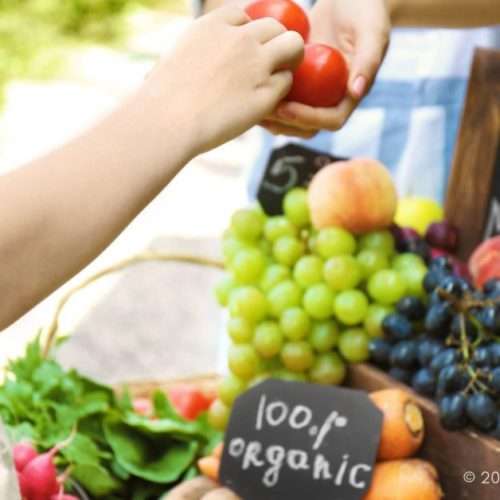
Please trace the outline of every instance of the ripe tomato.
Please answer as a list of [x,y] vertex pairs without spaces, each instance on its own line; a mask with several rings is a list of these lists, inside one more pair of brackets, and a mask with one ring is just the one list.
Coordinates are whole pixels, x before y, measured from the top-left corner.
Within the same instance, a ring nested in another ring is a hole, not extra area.
[[344,58],[338,50],[322,44],[310,44],[305,46],[305,53],[303,61],[294,71],[292,88],[287,97],[287,101],[296,101],[310,106],[321,107],[329,107],[337,105],[344,97],[347,89],[348,69]]
[[197,418],[200,413],[207,410],[211,404],[213,399],[208,397],[200,391],[190,386],[184,385],[179,385],[170,389],[168,394],[171,403],[179,414],[184,418],[188,420],[193,420]]
[[278,21],[289,30],[298,32],[306,42],[308,37],[310,28],[308,17],[301,7],[291,0],[258,0],[247,6],[245,10],[249,17],[254,20],[267,17],[272,17]]

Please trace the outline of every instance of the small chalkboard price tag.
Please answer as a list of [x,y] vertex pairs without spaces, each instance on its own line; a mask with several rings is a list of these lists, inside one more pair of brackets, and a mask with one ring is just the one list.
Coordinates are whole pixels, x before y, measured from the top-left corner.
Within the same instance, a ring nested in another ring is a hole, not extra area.
[[275,149],[271,154],[263,176],[258,189],[257,197],[262,207],[267,214],[272,215],[277,215],[282,213],[282,201],[284,196],[291,188],[299,186],[306,186],[317,171],[334,161],[339,161],[344,159],[311,149],[298,144],[291,143],[279,148]]
[[242,395],[235,402],[226,434],[220,473],[221,483],[230,488],[244,500],[359,500],[369,488],[379,442],[383,415],[371,402],[366,393],[354,390],[320,385],[269,379],[257,385]]

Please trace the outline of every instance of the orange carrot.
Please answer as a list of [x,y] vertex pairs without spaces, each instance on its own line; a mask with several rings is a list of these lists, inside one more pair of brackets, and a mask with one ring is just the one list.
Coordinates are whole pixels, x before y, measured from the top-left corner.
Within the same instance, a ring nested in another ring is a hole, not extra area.
[[219,475],[220,461],[221,460],[213,456],[208,456],[202,458],[198,460],[197,464],[200,471],[203,475],[217,482]]
[[212,452],[212,456],[216,457],[216,458],[220,459],[222,458],[223,450],[223,441],[216,446]]
[[380,443],[378,453],[378,460],[391,460],[405,458],[409,457],[415,454],[421,446],[424,436],[424,422],[422,414],[418,406],[409,393],[399,389],[388,389],[370,393],[370,397],[374,403],[383,413],[383,420]]
[[425,461],[417,459],[406,459],[383,462],[376,464],[369,491],[363,498],[365,500],[439,500],[444,496],[439,484],[437,472],[433,465]]

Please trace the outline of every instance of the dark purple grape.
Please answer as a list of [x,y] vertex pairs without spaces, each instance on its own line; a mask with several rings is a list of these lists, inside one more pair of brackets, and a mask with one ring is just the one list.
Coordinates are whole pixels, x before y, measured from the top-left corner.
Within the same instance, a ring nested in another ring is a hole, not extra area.
[[389,364],[390,354],[392,349],[392,345],[388,341],[384,339],[377,338],[371,340],[369,346],[370,358],[372,362],[381,367],[385,367]]
[[461,298],[466,290],[464,290],[465,284],[466,282],[457,276],[453,275],[449,275],[444,277],[438,284],[439,289],[457,298]]
[[389,370],[388,374],[393,378],[398,381],[408,385],[410,385],[412,377],[412,373],[410,370],[406,370],[399,367],[393,367]]
[[418,298],[413,296],[408,296],[403,298],[396,304],[396,310],[401,314],[411,321],[419,321],[423,319],[425,315],[426,310],[425,306],[422,301]]
[[489,375],[489,387],[496,393],[494,394],[500,395],[500,366],[497,366],[497,367],[493,369]]
[[485,295],[489,298],[495,298],[500,297],[500,279],[498,278],[492,278],[485,282],[483,286],[483,291]]
[[500,309],[497,307],[489,306],[482,309],[479,313],[478,318],[482,325],[488,330],[496,334],[500,333]]
[[435,357],[444,349],[443,345],[436,340],[432,339],[424,339],[418,343],[417,354],[419,362],[422,367],[428,366]]
[[473,363],[476,367],[483,368],[491,366],[491,358],[489,346],[480,346],[475,349],[472,358]]
[[449,275],[447,271],[439,268],[434,269],[431,267],[424,277],[423,286],[426,292],[430,294],[436,289],[443,278]]
[[491,365],[494,367],[500,366],[500,344],[499,342],[495,342],[491,344],[490,344],[489,348],[491,361]]
[[470,376],[464,368],[456,364],[451,364],[442,368],[437,377],[436,392],[436,396],[438,399],[447,394],[461,391],[461,390],[465,389],[470,380]]
[[466,409],[468,418],[481,430],[485,432],[492,430],[496,424],[497,414],[497,409],[494,401],[489,395],[482,393],[476,393],[468,397]]
[[416,341],[402,341],[393,346],[390,356],[390,361],[391,365],[397,367],[409,370],[413,369],[417,364],[417,348]]
[[397,341],[406,340],[411,338],[413,334],[413,326],[407,318],[401,314],[397,313],[391,313],[385,317],[382,323],[382,328],[385,334],[389,340],[393,341]]
[[421,238],[418,232],[411,228],[405,227],[401,227],[395,224],[393,224],[390,229],[395,241],[396,249],[401,253],[408,251],[408,242],[414,240],[420,239]]
[[462,393],[456,393],[458,394],[446,395],[440,400],[439,405],[440,420],[443,427],[448,430],[453,431],[459,430],[465,428],[468,422],[466,413],[467,399]]
[[[462,314],[455,314],[450,325],[450,331],[455,338],[461,338],[462,318]],[[465,335],[470,339],[475,338],[477,334],[477,330],[474,324],[468,318],[464,318],[463,323],[465,331]]]
[[440,372],[444,367],[449,365],[454,364],[460,361],[460,354],[456,349],[452,348],[446,348],[436,355],[430,364],[430,369],[436,374]]
[[452,262],[450,258],[446,256],[440,256],[433,259],[432,260],[429,265],[429,269],[433,271],[435,270],[444,271],[445,274],[450,274],[453,270],[453,266]]
[[430,369],[426,368],[422,368],[414,374],[411,383],[412,387],[419,393],[425,396],[429,397],[433,397],[435,392],[436,384],[436,380],[435,376]]
[[426,331],[436,336],[447,336],[449,332],[449,329],[452,318],[452,306],[446,302],[432,305],[428,310],[425,318],[424,325]]
[[455,252],[458,246],[459,236],[459,232],[457,227],[450,223],[445,221],[432,223],[428,227],[425,236],[425,238],[429,245],[447,250],[453,253]]
[[430,249],[428,244],[424,240],[420,239],[413,239],[408,241],[406,251],[420,256],[423,260],[427,262],[430,257]]

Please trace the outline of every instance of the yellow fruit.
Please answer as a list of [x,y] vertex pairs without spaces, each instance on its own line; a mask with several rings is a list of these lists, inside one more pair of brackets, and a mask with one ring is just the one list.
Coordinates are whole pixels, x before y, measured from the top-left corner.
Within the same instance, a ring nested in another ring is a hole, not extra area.
[[431,223],[443,221],[444,213],[442,206],[432,199],[420,197],[407,197],[399,200],[395,218],[395,222],[400,226],[405,227],[411,227],[423,235]]

